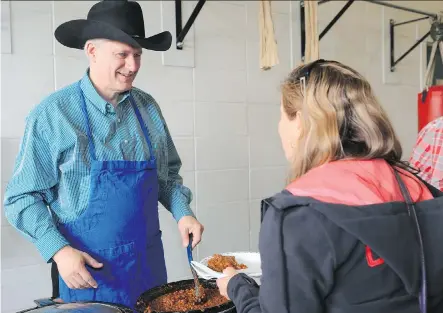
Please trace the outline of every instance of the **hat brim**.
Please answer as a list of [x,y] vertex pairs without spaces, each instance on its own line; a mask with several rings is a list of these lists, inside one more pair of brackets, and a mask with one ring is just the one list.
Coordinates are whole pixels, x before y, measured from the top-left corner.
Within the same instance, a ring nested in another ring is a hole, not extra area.
[[162,32],[147,38],[134,37],[111,25],[99,21],[80,19],[66,22],[57,27],[54,34],[56,39],[63,45],[72,48],[79,49],[83,49],[87,40],[101,38],[125,43],[131,46],[156,51],[166,51],[171,47],[172,39],[171,33],[167,31]]

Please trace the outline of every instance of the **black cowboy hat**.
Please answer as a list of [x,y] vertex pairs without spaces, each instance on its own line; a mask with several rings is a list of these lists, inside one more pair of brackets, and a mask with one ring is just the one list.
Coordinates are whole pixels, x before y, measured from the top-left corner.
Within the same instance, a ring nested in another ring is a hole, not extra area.
[[145,39],[145,30],[142,10],[140,6],[137,2],[124,0],[103,0],[93,5],[89,12],[86,19],[79,19],[66,22],[57,27],[55,31],[55,38],[63,45],[72,48],[83,49],[87,40],[101,38],[125,43],[134,47],[157,51],[165,51],[169,49],[171,45],[172,39],[171,33],[167,31],[162,32]]

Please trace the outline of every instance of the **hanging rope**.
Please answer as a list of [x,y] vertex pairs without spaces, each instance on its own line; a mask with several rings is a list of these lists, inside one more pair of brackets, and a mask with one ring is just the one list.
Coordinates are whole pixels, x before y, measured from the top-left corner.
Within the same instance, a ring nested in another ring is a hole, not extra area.
[[305,16],[305,64],[315,60],[319,59],[319,45],[318,22],[317,12],[318,12],[318,0],[310,0],[308,1],[304,0]]
[[270,0],[261,0],[259,4],[259,20],[260,42],[260,68],[263,70],[268,70],[275,65],[279,64],[279,60],[278,56],[277,45],[274,34],[274,29],[272,17],[271,4]]

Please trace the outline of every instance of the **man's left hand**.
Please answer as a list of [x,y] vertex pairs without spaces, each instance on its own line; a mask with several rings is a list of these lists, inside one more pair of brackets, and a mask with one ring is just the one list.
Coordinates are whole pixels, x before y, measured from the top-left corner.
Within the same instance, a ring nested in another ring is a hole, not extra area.
[[197,221],[194,217],[190,216],[184,216],[179,220],[178,225],[179,231],[182,238],[182,242],[184,247],[187,247],[189,243],[189,234],[193,234],[192,248],[194,248],[201,240],[202,234],[204,230],[204,228],[202,224]]

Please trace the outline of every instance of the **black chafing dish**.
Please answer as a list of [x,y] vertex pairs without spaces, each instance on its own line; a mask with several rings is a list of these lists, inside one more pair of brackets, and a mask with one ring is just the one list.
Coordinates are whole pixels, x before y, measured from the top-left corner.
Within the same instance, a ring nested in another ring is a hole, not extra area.
[[[24,310],[16,313],[91,313],[145,313],[150,302],[159,297],[165,294],[182,289],[192,288],[194,283],[192,279],[189,280],[184,280],[168,283],[164,285],[153,288],[141,294],[138,299],[135,309],[131,309],[127,307],[111,303],[93,301],[69,303],[56,303],[49,299],[42,299],[34,301],[38,306]],[[230,301],[222,305],[209,308],[202,310],[196,310],[181,312],[179,313],[236,313],[235,307],[233,303]],[[209,288],[216,288],[216,283],[213,281],[201,280],[202,286]],[[178,313],[176,312],[159,312],[155,311],[152,313]]]

